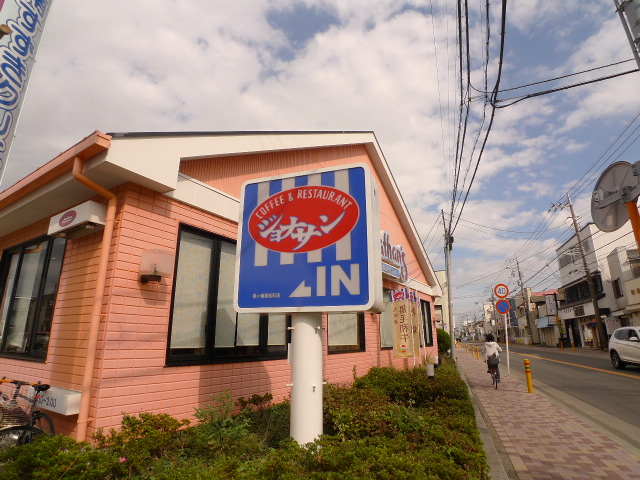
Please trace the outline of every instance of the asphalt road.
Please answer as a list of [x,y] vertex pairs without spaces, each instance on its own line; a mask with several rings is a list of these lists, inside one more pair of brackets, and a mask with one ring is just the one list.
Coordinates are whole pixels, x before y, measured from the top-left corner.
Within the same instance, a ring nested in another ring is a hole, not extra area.
[[550,397],[564,408],[596,424],[604,430],[635,447],[640,449],[640,410],[637,405],[640,398],[640,367],[628,366],[623,370],[616,370],[612,367],[607,352],[579,350],[574,354],[571,348],[564,351],[556,348],[509,346],[509,368],[507,368],[507,360],[503,346],[501,367],[503,376],[510,370],[511,374],[525,380],[524,371],[524,358],[530,361],[534,389]]

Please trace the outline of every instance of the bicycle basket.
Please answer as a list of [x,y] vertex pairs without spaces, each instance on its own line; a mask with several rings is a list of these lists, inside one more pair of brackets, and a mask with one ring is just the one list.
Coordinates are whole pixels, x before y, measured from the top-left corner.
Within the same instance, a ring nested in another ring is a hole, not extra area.
[[499,357],[496,356],[496,355],[492,355],[487,357],[487,362],[488,366],[497,366],[499,363]]
[[13,396],[15,392],[15,385],[8,383],[0,383],[0,428],[15,426],[29,425],[34,406],[35,399],[28,398],[27,386],[20,389],[25,391],[23,396],[22,391],[14,401]]

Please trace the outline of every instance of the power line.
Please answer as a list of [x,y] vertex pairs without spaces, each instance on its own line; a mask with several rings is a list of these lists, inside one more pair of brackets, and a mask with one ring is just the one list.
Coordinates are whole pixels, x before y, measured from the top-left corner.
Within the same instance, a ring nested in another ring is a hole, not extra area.
[[499,102],[504,102],[511,101],[511,103],[504,105],[496,105],[496,108],[506,108],[527,99],[570,89],[577,87],[615,78],[640,71],[638,68],[631,70],[592,80],[582,82],[544,91],[534,93],[518,97],[514,97],[502,100]]

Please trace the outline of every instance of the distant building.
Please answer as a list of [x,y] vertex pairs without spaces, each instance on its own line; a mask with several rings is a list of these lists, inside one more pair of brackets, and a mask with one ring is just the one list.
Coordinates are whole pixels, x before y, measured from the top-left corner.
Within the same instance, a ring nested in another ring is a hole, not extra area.
[[610,280],[615,304],[615,308],[607,319],[607,331],[610,335],[616,328],[623,326],[640,326],[640,256],[634,242],[633,248],[625,247],[615,247],[607,257],[607,261],[610,269]]
[[[574,343],[576,347],[599,347],[594,309],[576,234],[555,250],[562,284],[560,288],[564,293],[566,299],[560,306],[559,317],[562,327],[570,345]],[[602,232],[594,224],[590,223],[580,229],[586,262],[594,282],[598,305],[604,323],[618,309],[611,280],[611,275],[607,255],[613,249],[627,245],[633,239],[631,226],[629,222],[615,232]]]

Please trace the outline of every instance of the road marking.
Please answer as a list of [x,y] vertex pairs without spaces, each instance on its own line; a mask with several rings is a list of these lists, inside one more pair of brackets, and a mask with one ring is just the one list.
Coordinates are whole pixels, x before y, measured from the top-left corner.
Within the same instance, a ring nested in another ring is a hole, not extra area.
[[619,372],[592,367],[582,365],[564,361],[556,360],[551,359],[540,356],[520,353],[511,351],[511,353],[524,356],[529,357],[540,359],[552,362],[564,364],[568,365],[597,371],[605,373],[617,375],[635,379],[640,381],[640,377],[633,375]]

